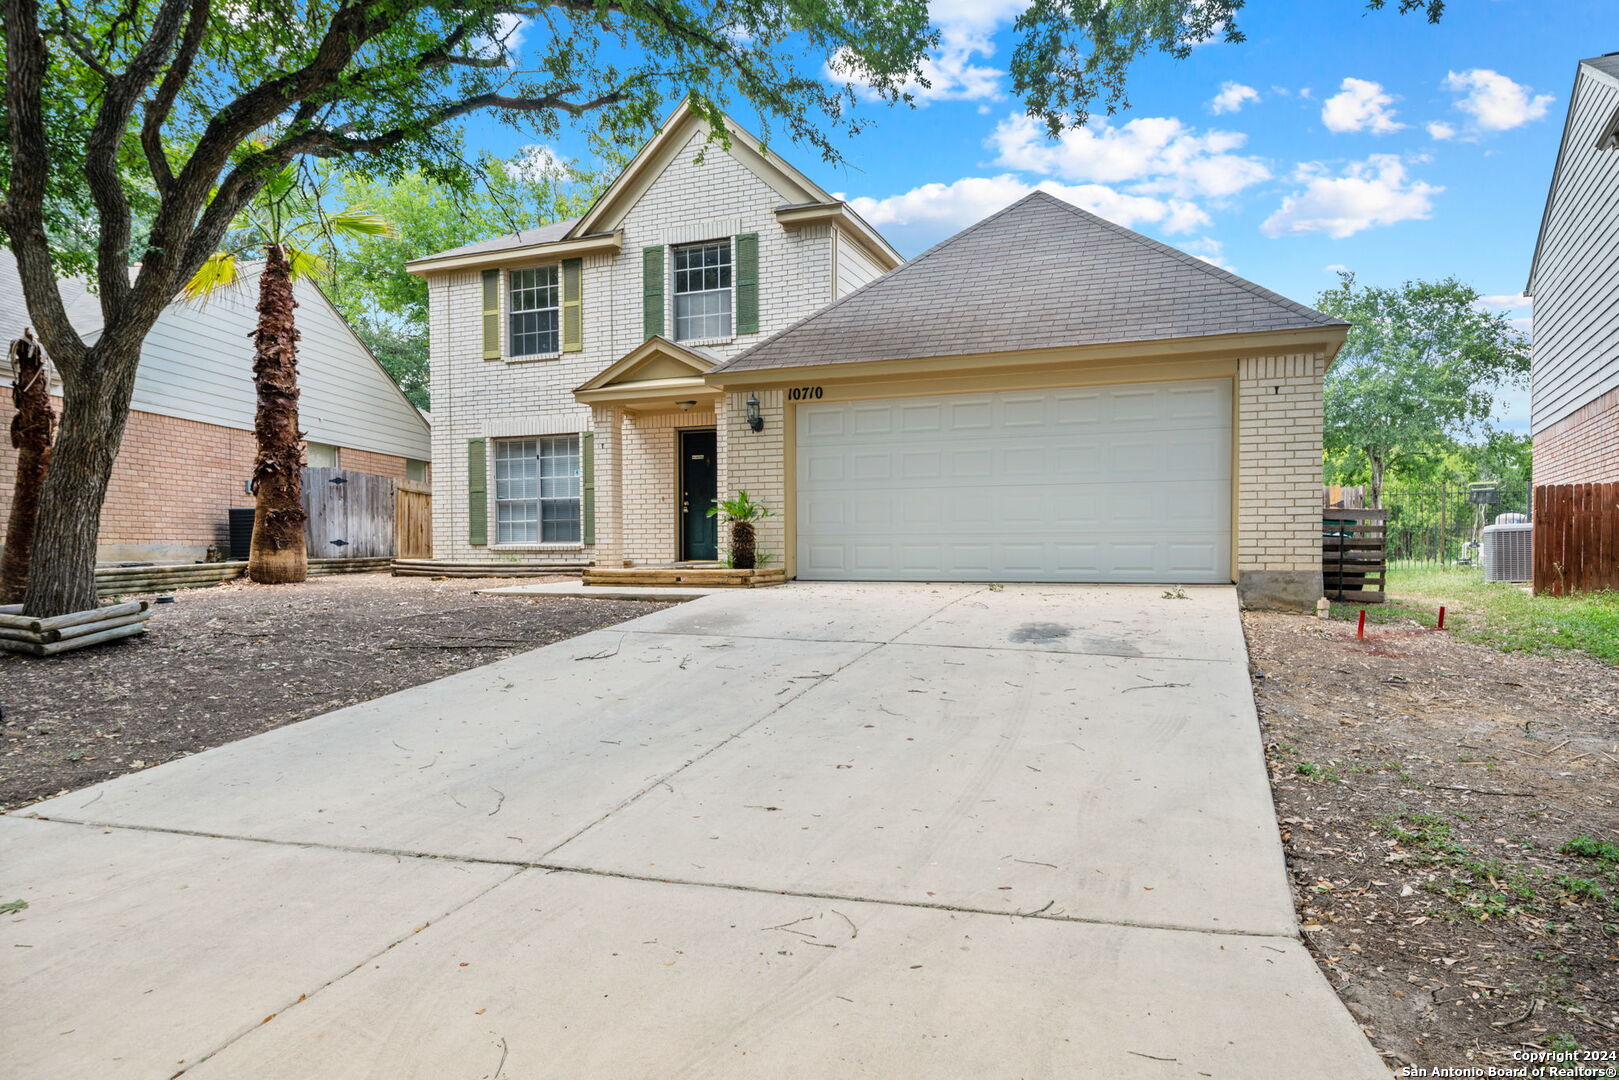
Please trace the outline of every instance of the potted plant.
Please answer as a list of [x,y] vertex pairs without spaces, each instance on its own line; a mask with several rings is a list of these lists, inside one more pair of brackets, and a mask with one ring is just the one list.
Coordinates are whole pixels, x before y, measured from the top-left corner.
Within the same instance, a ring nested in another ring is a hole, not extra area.
[[769,508],[751,499],[746,491],[742,489],[736,496],[719,502],[716,506],[709,509],[708,514],[730,524],[731,536],[731,565],[737,569],[754,569],[757,564],[755,522],[771,516],[772,512]]

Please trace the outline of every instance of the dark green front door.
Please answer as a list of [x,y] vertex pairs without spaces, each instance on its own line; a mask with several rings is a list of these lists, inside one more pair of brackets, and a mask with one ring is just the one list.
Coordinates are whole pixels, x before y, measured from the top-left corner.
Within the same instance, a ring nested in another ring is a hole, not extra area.
[[681,506],[681,559],[686,560],[713,560],[717,558],[717,519],[707,514],[716,503],[716,434],[714,429],[679,431]]

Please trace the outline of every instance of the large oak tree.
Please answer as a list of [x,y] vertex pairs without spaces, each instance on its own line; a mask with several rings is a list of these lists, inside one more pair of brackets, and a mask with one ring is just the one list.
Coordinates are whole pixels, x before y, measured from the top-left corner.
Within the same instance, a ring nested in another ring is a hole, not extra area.
[[[268,180],[299,158],[323,158],[339,169],[394,177],[413,167],[450,183],[469,183],[455,124],[482,111],[542,136],[555,135],[567,118],[588,117],[598,136],[624,145],[641,139],[672,99],[687,97],[720,135],[722,101],[757,111],[770,127],[837,159],[836,130],[857,128],[855,82],[898,101],[933,43],[924,0],[87,0],[71,4],[0,0],[4,21],[4,124],[9,154],[1,165],[0,231],[15,255],[32,321],[63,380],[61,432],[41,498],[26,610],[42,617],[90,607],[100,511],[126,420],[142,342],[164,307],[218,246],[230,223]],[[1124,105],[1124,76],[1132,60],[1153,48],[1179,55],[1216,33],[1234,43],[1242,0],[1033,0],[1018,22],[1012,81],[1032,113],[1054,131],[1083,120],[1093,98]],[[100,296],[103,329],[88,343],[69,325],[56,283],[59,276],[85,273]],[[1437,16],[1442,0],[1398,0],[1398,8]],[[828,82],[823,72],[833,58],[846,83]],[[512,45],[519,31],[527,37],[519,59]]]

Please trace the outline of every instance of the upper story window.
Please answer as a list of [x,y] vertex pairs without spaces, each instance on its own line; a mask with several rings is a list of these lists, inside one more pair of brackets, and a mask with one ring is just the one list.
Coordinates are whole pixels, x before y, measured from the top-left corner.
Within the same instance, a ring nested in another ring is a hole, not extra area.
[[674,248],[674,321],[675,339],[679,341],[728,338],[732,336],[732,251],[730,241],[726,240]]
[[497,543],[579,543],[581,539],[581,465],[580,440],[576,434],[530,438],[494,440],[495,489],[497,516]]
[[511,271],[509,275],[509,323],[510,355],[515,357],[550,354],[559,351],[560,300],[559,269],[556,265]]

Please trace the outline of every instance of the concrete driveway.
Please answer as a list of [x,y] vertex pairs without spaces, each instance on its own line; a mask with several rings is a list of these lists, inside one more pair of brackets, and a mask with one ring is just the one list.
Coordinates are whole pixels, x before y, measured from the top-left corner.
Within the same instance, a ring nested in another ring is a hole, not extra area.
[[253,1077],[257,1080],[759,1078],[1384,1077],[1388,1074],[1298,941],[1265,774],[1233,590],[1197,587],[1176,600],[1151,587],[819,584],[718,595],[36,805],[0,820],[0,901],[27,899],[28,910],[0,919],[13,1002],[0,1016],[0,1077]]

